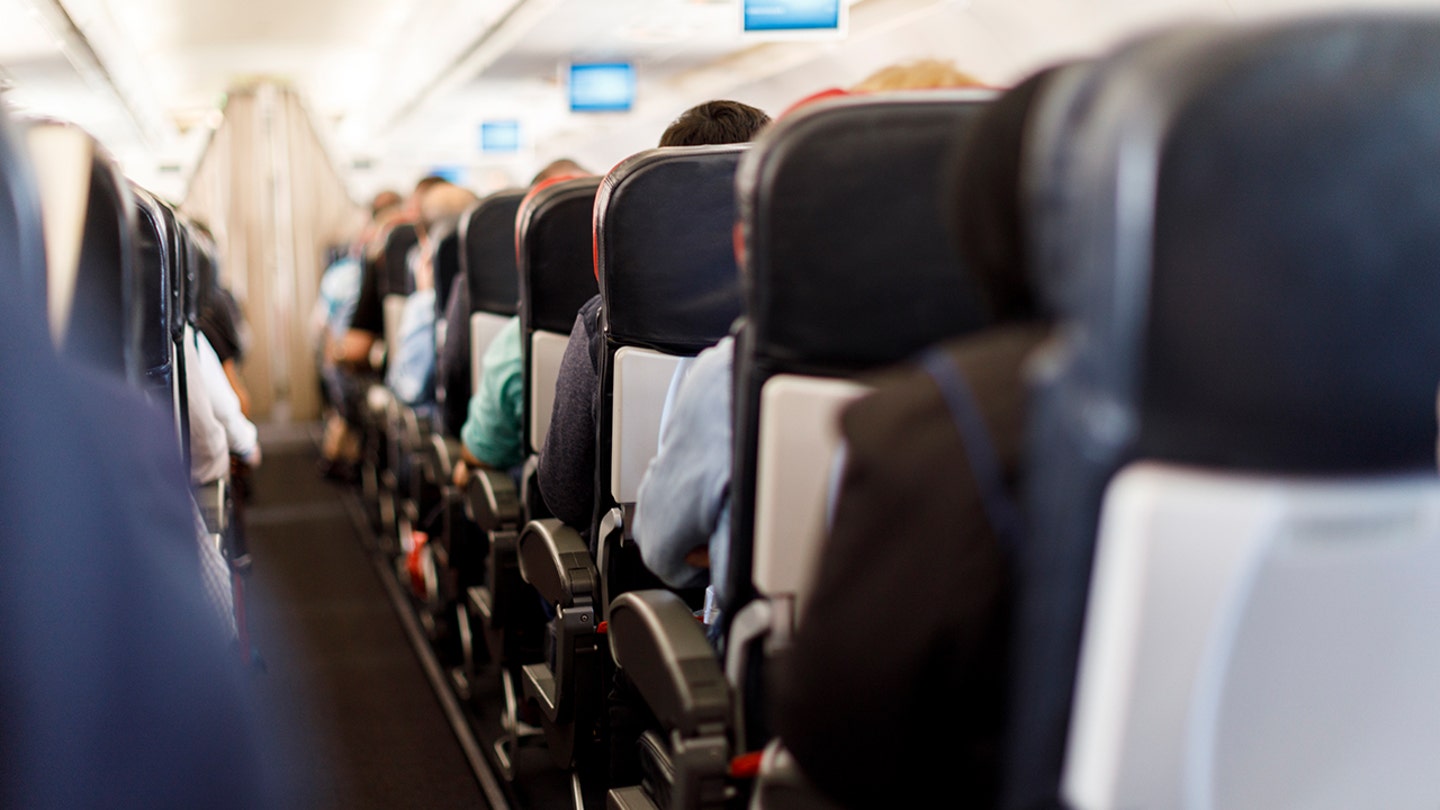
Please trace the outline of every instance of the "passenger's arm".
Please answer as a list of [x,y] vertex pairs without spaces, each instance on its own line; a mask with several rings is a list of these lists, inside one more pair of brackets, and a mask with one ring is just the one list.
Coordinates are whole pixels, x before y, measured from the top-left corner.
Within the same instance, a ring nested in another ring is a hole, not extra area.
[[521,426],[523,394],[521,339],[518,318],[513,318],[501,331],[484,353],[482,377],[469,401],[466,420],[461,429],[462,459],[472,466],[487,466],[503,470],[512,468],[523,460]]
[[471,479],[471,470],[478,467],[487,466],[473,455],[462,443],[459,447],[459,457],[456,461],[452,476],[452,481],[455,486],[462,490],[467,488]]
[[226,377],[238,399],[241,412],[245,417],[250,418],[250,396],[247,388],[239,373],[237,364],[233,358],[223,362],[222,367]]
[[242,412],[240,402],[213,348],[203,333],[196,332],[197,356],[201,376],[214,413],[224,427],[229,451],[250,466],[258,466],[260,462],[260,451],[257,428]]
[[383,306],[378,285],[378,269],[373,261],[366,261],[362,268],[360,288],[355,307],[345,332],[340,340],[333,360],[338,364],[357,369],[371,369],[371,351],[383,332],[384,324]]
[[432,401],[435,354],[434,323],[434,290],[421,290],[410,294],[405,303],[396,346],[390,361],[386,382],[399,400],[406,405],[415,406]]
[[379,334],[352,328],[347,330],[335,347],[336,351],[333,360],[340,365],[352,368],[371,368],[370,358],[372,349],[378,339]]
[[633,534],[646,567],[673,588],[686,588],[704,584],[710,555],[709,545],[728,502],[731,467],[731,377],[733,344],[728,341],[701,354],[690,368],[667,411],[657,456],[652,460],[638,490]]
[[583,531],[588,531],[594,505],[594,482],[596,451],[595,404],[599,387],[598,375],[590,356],[586,318],[588,308],[584,308],[577,316],[560,365],[551,419],[538,464],[538,480],[545,503],[554,516],[569,525]]

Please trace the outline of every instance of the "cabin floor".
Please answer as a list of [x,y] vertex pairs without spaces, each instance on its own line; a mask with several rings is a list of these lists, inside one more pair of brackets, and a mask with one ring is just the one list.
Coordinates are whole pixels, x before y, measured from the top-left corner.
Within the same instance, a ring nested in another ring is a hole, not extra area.
[[306,810],[361,810],[421,807],[430,809],[494,807],[472,761],[475,745],[467,748],[443,693],[437,689],[414,639],[414,616],[407,616],[395,585],[387,580],[360,510],[358,489],[325,479],[317,471],[319,425],[262,425],[263,464],[255,471],[244,519],[253,563],[245,582],[245,625],[256,660],[253,676],[273,742],[283,749],[284,776],[297,786],[294,807]]

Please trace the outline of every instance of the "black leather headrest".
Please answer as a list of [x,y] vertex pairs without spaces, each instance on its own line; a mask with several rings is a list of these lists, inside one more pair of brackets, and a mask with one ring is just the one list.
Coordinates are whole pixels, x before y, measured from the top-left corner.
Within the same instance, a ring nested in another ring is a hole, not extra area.
[[170,323],[172,339],[177,342],[183,338],[185,326],[189,321],[189,308],[187,303],[190,298],[189,287],[192,274],[190,267],[193,262],[190,243],[191,237],[177,213],[169,206],[165,206],[161,212],[168,224],[169,242],[168,252],[171,257],[169,264],[170,278]]
[[47,269],[38,193],[34,171],[18,130],[4,107],[0,104],[0,244],[9,276],[6,281],[36,312],[44,312]]
[[1440,119],[1440,16],[1433,14],[1347,14],[1239,31],[1199,30],[1136,46],[1107,65],[1083,129],[1062,148],[1076,156],[1071,175],[1057,179],[1073,188],[1075,206],[1065,211],[1067,270],[1077,274],[1074,318],[1083,330],[1086,383],[1119,406],[1116,416],[1132,425],[1130,455],[1276,471],[1435,467],[1436,389],[1440,379],[1440,322],[1433,310],[1440,293],[1440,151],[1435,148]]
[[518,312],[519,282],[516,258],[516,219],[519,206],[526,193],[525,189],[514,188],[498,191],[486,196],[461,220],[460,228],[463,243],[462,262],[467,278],[472,312],[487,312],[511,316]]
[[201,233],[196,230],[192,222],[181,218],[180,225],[186,232],[187,260],[185,264],[185,297],[187,322],[192,325],[198,324],[200,312],[207,302],[217,282],[215,261],[213,255],[214,245]]
[[521,301],[521,317],[527,331],[541,330],[568,333],[581,306],[599,292],[593,265],[593,206],[601,178],[596,175],[562,181],[540,189],[524,201],[517,218],[519,246],[518,255]]
[[874,97],[860,96],[818,102],[776,122],[741,160],[738,177],[739,202],[744,229],[745,257],[742,277],[756,354],[798,371],[850,370],[893,362],[941,339],[980,326],[982,311],[978,292],[959,262],[946,218],[944,166],[959,131],[991,95],[985,91],[935,90]]
[[433,260],[434,282],[436,297],[436,311],[442,315],[445,311],[446,305],[453,280],[457,277],[460,271],[460,240],[458,232],[454,227],[447,227],[438,235]]
[[611,341],[689,355],[723,338],[741,312],[742,305],[733,242],[736,167],[748,144],[658,148],[635,154],[607,173],[595,202],[595,241],[607,335]]
[[737,175],[737,192],[744,240],[741,276],[746,305],[745,320],[736,345],[735,438],[731,558],[722,598],[736,611],[753,595],[750,539],[754,526],[760,390],[771,374],[788,373],[847,376],[898,362],[939,341],[985,325],[979,288],[959,258],[949,224],[952,193],[946,174],[955,147],[994,93],[977,90],[929,90],[818,101],[777,120],[741,159]]
[[413,281],[410,274],[407,258],[411,248],[418,243],[418,235],[414,225],[410,223],[397,223],[387,233],[382,252],[384,271],[377,280],[381,296],[398,295],[408,295],[413,289]]
[[131,313],[138,319],[136,338],[138,342],[138,356],[147,387],[168,390],[173,356],[170,329],[172,262],[170,229],[172,221],[164,212],[165,204],[143,188],[133,187],[137,207],[137,269],[134,287],[137,302]]
[[71,313],[62,353],[90,365],[138,381],[140,372],[127,324],[135,321],[127,316],[127,307],[133,299],[133,293],[127,289],[136,271],[135,233],[136,229],[134,202],[130,185],[113,161],[97,144],[93,162]]
[[218,247],[211,237],[202,232],[196,234],[195,240],[197,263],[196,269],[199,288],[197,301],[199,308],[198,312],[206,312],[219,288],[219,258],[217,254]]

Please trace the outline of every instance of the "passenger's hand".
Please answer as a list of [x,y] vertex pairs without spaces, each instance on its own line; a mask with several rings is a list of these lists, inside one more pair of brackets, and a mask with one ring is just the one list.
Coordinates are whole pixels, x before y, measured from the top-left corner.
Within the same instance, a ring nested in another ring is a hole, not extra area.
[[455,486],[461,490],[465,490],[468,486],[472,475],[470,467],[464,460],[457,461],[452,476],[452,480]]
[[684,561],[695,568],[708,569],[710,566],[710,562],[708,546],[698,546],[685,554]]

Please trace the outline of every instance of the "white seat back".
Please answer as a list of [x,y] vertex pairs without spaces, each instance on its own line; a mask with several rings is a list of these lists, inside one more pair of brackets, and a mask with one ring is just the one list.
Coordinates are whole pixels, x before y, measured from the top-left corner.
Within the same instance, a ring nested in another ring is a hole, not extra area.
[[531,379],[530,398],[530,443],[537,454],[543,447],[551,419],[557,378],[564,352],[570,338],[566,334],[544,331],[536,331],[531,335],[530,368]]
[[680,358],[651,350],[627,346],[618,349],[614,357],[614,375],[612,409],[611,494],[618,504],[635,503],[640,483],[650,462],[658,451],[660,425],[668,391]]
[[42,208],[48,271],[48,318],[56,345],[62,347],[69,328],[78,274],[88,206],[95,144],[92,139],[76,126],[43,123],[30,126],[27,133]]
[[826,504],[831,463],[840,445],[838,415],[844,406],[870,389],[866,386],[848,379],[780,374],[768,379],[762,387],[758,431],[756,512],[752,577],[758,592],[772,601],[785,600],[792,604],[796,621],[803,608],[826,531]]
[[383,309],[383,338],[387,351],[393,353],[398,349],[399,331],[407,298],[405,295],[390,294],[385,296],[382,303]]
[[1077,810],[1108,808],[1391,808],[1440,807],[1440,786],[1429,760],[1440,747],[1440,649],[1434,625],[1440,603],[1440,479],[1431,474],[1338,481],[1244,477],[1149,463],[1123,469],[1105,493],[1062,790]]
[[484,370],[483,365],[484,354],[511,317],[483,311],[470,314],[471,352],[470,356],[471,372],[471,391],[477,390]]

